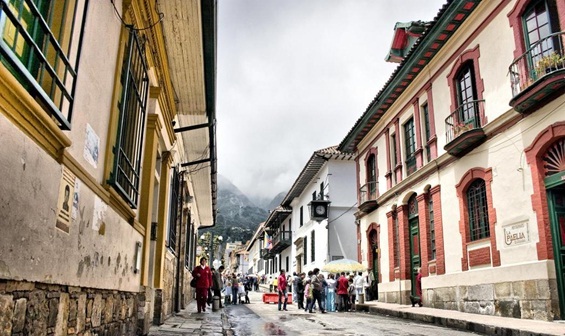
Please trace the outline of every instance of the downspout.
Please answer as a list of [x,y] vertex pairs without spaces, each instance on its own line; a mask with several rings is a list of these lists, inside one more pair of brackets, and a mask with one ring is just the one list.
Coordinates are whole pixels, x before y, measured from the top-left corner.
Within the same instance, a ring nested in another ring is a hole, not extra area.
[[[180,218],[178,221],[179,228],[178,226],[179,233],[177,246],[179,246],[178,252],[177,263],[177,270],[175,286],[176,288],[175,293],[174,309],[176,313],[180,312],[180,296],[182,292],[180,287],[181,267],[181,263],[182,253],[181,255],[182,247],[182,232],[184,197],[183,186],[184,188],[184,175],[186,171],[182,171],[180,177],[180,183],[179,194],[176,201],[177,203],[177,212],[180,204]],[[177,219],[178,217],[178,211],[177,213]]]

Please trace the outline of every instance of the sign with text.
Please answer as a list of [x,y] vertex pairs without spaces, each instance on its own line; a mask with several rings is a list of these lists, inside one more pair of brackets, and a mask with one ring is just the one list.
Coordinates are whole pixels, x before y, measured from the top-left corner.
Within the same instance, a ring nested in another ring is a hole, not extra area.
[[530,242],[528,228],[528,221],[524,221],[522,222],[516,223],[504,226],[503,228],[504,232],[504,242],[506,247],[518,245]]

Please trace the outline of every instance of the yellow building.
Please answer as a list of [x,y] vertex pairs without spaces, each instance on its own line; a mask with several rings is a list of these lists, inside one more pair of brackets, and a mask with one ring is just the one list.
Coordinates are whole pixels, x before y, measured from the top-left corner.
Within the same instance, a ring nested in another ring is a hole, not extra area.
[[0,218],[0,293],[2,329],[15,333],[42,335],[53,329],[55,334],[113,332],[132,335],[146,333],[152,322],[159,323],[189,301],[189,270],[194,265],[197,228],[214,226],[216,211],[215,99],[216,53],[216,0],[67,0],[53,1],[31,0],[2,0],[0,4],[0,124]]

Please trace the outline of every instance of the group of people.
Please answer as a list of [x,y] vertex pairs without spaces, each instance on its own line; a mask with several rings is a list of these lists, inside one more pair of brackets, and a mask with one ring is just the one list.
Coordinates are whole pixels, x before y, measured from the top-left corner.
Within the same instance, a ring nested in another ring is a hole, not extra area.
[[355,311],[355,303],[359,294],[363,293],[368,284],[367,278],[362,273],[345,275],[345,272],[338,274],[329,273],[327,280],[319,269],[315,268],[312,272],[298,274],[294,273],[292,277],[286,275],[285,270],[281,270],[279,275],[273,283],[273,287],[277,290],[279,295],[278,306],[279,310],[287,311],[286,307],[289,287],[291,287],[298,304],[298,308],[306,311],[312,314],[316,306],[322,313],[338,311]]
[[217,270],[207,265],[207,258],[201,257],[199,265],[194,268],[192,275],[196,282],[195,288],[198,314],[206,311],[206,306],[212,304],[212,297],[215,296],[221,298],[223,292],[225,297],[223,304],[220,299],[219,308],[223,308],[223,306],[229,304],[250,303],[248,292],[253,289],[258,290],[258,285],[257,277],[249,276],[244,276],[237,274],[224,274],[224,266],[219,266]]

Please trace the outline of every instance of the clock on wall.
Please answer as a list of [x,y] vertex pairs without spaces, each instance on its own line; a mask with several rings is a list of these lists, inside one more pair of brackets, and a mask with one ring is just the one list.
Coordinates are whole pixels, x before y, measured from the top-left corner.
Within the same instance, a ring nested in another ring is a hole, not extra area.
[[330,201],[326,200],[312,200],[310,204],[309,203],[310,208],[310,212],[311,218],[317,221],[321,221],[328,218],[328,213],[329,205]]

